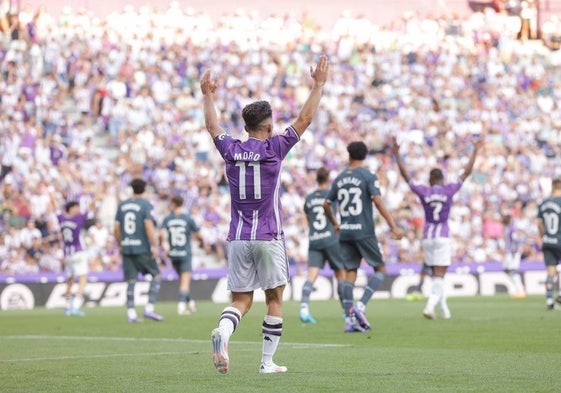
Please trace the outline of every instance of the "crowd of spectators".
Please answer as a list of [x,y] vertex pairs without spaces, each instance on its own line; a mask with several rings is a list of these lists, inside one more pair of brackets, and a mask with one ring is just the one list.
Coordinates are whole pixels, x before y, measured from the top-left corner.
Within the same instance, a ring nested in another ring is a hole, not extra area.
[[322,52],[330,55],[331,73],[317,117],[299,145],[285,161],[282,177],[285,229],[291,263],[304,268],[307,254],[306,223],[302,209],[305,195],[315,188],[315,169],[326,165],[334,177],[347,161],[346,143],[363,139],[371,149],[367,164],[379,175],[386,204],[408,235],[401,241],[390,240],[382,219],[377,230],[388,263],[419,263],[422,259],[420,240],[423,213],[416,198],[401,180],[389,148],[392,135],[398,138],[416,181],[428,182],[428,168],[439,164],[451,180],[466,161],[473,138],[485,137],[485,146],[472,174],[459,193],[451,215],[455,262],[473,263],[503,260],[502,213],[514,215],[526,244],[525,258],[540,257],[535,222],[537,202],[548,194],[551,177],[561,175],[561,87],[559,54],[534,42],[517,40],[519,21],[489,8],[469,15],[429,16],[411,12],[385,26],[374,25],[368,19],[343,13],[332,28],[320,27],[310,16],[278,15],[261,16],[245,9],[214,19],[203,13],[173,4],[166,10],[128,7],[101,20],[82,10],[67,10],[58,18],[42,10],[21,10],[15,23],[1,23],[0,68],[0,142],[2,171],[0,177],[0,274],[59,272],[62,253],[57,234],[56,215],[68,200],[77,200],[85,210],[94,199],[95,212],[84,238],[91,252],[91,271],[118,270],[121,264],[112,233],[116,203],[129,195],[128,183],[134,176],[142,176],[151,184],[148,196],[154,205],[157,222],[167,213],[170,196],[181,193],[205,240],[204,255],[214,255],[213,263],[194,260],[195,267],[223,266],[228,220],[228,187],[221,162],[204,127],[199,78],[203,69],[210,68],[223,81],[216,97],[223,127],[236,136],[244,137],[240,109],[251,100],[266,99],[272,102],[277,131],[282,131],[298,112],[309,87],[309,67]]

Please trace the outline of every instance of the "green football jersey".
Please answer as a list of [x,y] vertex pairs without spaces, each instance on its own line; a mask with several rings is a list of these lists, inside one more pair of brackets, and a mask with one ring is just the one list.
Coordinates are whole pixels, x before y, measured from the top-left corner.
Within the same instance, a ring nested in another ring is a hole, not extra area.
[[560,223],[561,217],[561,197],[556,197],[554,198],[548,198],[541,203],[538,208],[538,218],[542,221],[545,231],[542,238],[543,248],[561,248],[561,227]]
[[333,203],[337,202],[339,207],[340,225],[340,241],[358,240],[370,237],[375,237],[375,227],[373,213],[372,198],[376,195],[380,195],[380,191],[377,176],[365,168],[359,167],[360,168],[347,169],[338,175],[333,182],[326,199]]
[[154,221],[151,214],[153,207],[149,201],[143,198],[131,198],[119,203],[116,215],[116,221],[119,223],[121,231],[121,246],[123,255],[136,255],[146,253],[150,253],[150,243],[145,228],[145,220],[150,220]]
[[317,190],[308,195],[305,200],[304,211],[307,216],[309,225],[309,249],[316,250],[321,250],[327,247],[338,243],[338,239],[335,233],[335,229],[328,219],[323,206],[328,190]]
[[191,255],[191,237],[192,233],[199,232],[199,228],[191,216],[185,213],[179,214],[171,214],[165,217],[162,223],[161,227],[165,229],[167,233],[167,236],[170,248],[168,254],[170,258],[179,258],[186,257]]

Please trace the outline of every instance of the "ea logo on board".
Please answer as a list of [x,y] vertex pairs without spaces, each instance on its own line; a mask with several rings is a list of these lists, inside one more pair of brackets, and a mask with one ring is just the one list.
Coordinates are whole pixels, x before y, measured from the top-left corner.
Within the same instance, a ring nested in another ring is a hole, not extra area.
[[5,310],[25,310],[33,309],[35,305],[35,300],[34,296],[32,292],[26,285],[14,283],[6,286],[0,295],[0,309]]

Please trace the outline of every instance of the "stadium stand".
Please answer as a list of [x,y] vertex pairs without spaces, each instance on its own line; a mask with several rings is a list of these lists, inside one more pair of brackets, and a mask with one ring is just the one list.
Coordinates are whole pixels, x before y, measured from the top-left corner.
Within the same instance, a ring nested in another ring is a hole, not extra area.
[[[288,248],[293,265],[304,267],[307,250],[303,231],[306,226],[302,209],[304,196],[314,187],[314,172],[321,164],[338,171],[345,163],[347,142],[364,139],[370,148],[368,163],[381,179],[389,208],[396,211],[409,236],[398,242],[387,239],[383,221],[378,229],[388,263],[420,262],[421,254],[418,232],[422,218],[419,204],[400,178],[388,147],[392,136],[398,136],[410,164],[421,175],[426,167],[439,164],[450,177],[463,165],[471,137],[485,135],[486,147],[473,173],[460,192],[451,220],[457,262],[501,261],[503,251],[501,212],[516,216],[528,246],[527,258],[539,259],[535,224],[536,202],[549,192],[549,178],[560,175],[561,95],[560,52],[546,48],[540,41],[519,40],[520,19],[489,8],[463,16],[449,14],[437,17],[410,12],[385,26],[375,24],[363,16],[343,13],[330,29],[298,16],[263,15],[243,9],[215,18],[196,10],[173,5],[166,9],[126,7],[101,19],[83,10],[68,10],[56,17],[41,9],[20,11],[19,18],[3,18],[0,51],[0,142],[2,170],[0,176],[0,273],[60,272],[61,249],[57,241],[56,213],[68,200],[78,200],[83,208],[97,198],[96,216],[107,233],[104,238],[91,226],[88,232],[92,272],[121,268],[111,233],[117,202],[127,195],[128,181],[139,174],[148,179],[157,221],[165,215],[166,197],[177,192],[183,196],[205,239],[205,250],[195,250],[198,267],[223,266],[228,217],[228,193],[219,156],[208,153],[213,147],[204,128],[198,79],[203,69],[210,67],[228,86],[217,93],[223,127],[235,135],[243,135],[243,125],[237,114],[242,106],[256,96],[275,102],[277,131],[299,111],[308,83],[300,77],[322,51],[330,55],[333,76],[326,87],[322,105],[309,133],[287,159],[283,173],[285,224]],[[33,226],[41,233],[41,246],[24,241],[26,228]],[[250,88],[238,92],[241,81]]]

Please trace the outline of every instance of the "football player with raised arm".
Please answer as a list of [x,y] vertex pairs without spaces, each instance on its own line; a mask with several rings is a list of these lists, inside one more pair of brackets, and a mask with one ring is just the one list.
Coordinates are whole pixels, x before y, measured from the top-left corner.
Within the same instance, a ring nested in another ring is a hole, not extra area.
[[464,182],[472,172],[477,154],[483,144],[483,139],[478,139],[475,143],[470,157],[457,182],[445,183],[443,173],[440,168],[432,168],[429,173],[429,186],[413,184],[411,177],[406,169],[399,151],[400,146],[395,138],[393,138],[393,154],[396,160],[400,173],[411,189],[419,198],[424,210],[423,248],[424,254],[424,261],[432,270],[432,280],[431,293],[422,314],[429,319],[436,319],[435,308],[439,304],[441,314],[444,319],[449,319],[451,315],[447,302],[444,287],[444,277],[451,262],[451,243],[448,219],[454,196],[459,190]]
[[267,310],[262,325],[263,340],[260,373],[272,373],[287,372],[287,367],[276,365],[273,360],[283,329],[283,292],[289,278],[289,273],[282,222],[281,189],[280,176],[282,161],[311,123],[317,111],[329,68],[328,58],[322,54],[315,67],[309,67],[312,84],[309,95],[295,120],[280,134],[273,133],[273,122],[272,109],[268,101],[256,101],[245,106],[241,112],[248,138],[244,141],[231,137],[219,124],[215,104],[215,94],[220,85],[211,77],[210,70],[205,71],[201,80],[205,125],[226,165],[226,173],[230,187],[231,207],[231,218],[228,236],[228,287],[232,295],[232,303],[222,311],[217,328],[212,331],[213,362],[219,373],[226,373],[229,368],[228,341],[243,317],[251,308],[254,291],[260,287],[264,290]]

